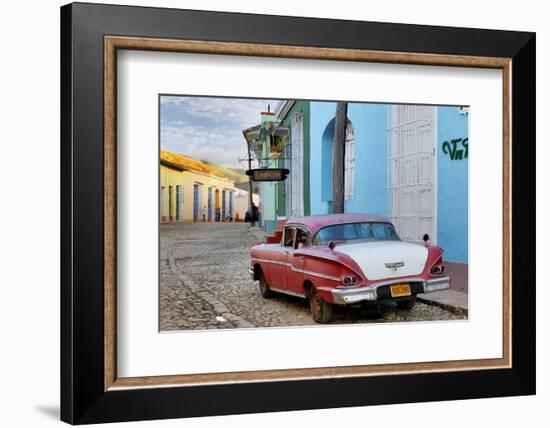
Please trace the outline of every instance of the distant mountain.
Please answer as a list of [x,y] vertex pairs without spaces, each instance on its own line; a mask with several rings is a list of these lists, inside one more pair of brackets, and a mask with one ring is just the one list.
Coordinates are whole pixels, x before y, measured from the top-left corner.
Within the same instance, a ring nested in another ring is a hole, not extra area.
[[[228,168],[210,161],[202,160],[198,160],[185,155],[161,150],[160,155],[160,161],[170,165],[180,167],[184,169],[212,175],[228,179],[234,182],[236,188],[248,191],[249,189],[249,178],[246,174],[245,169],[239,168]],[[259,193],[258,187],[258,183],[253,183],[253,193]]]
[[210,161],[205,160],[201,160],[201,162],[207,165],[214,170],[219,174],[227,178],[232,180],[237,183],[248,181],[248,177],[245,173],[245,169],[231,168],[225,167]]
[[[235,187],[239,189],[243,190],[247,192],[249,191],[249,185],[248,181],[245,182],[235,183]],[[258,184],[257,182],[253,182],[253,193],[257,194],[259,193],[259,189]]]
[[[200,161],[205,164],[219,174],[234,181],[235,183],[235,187],[245,191],[249,191],[249,178],[246,174],[246,170],[243,168],[231,168],[225,167],[210,161],[204,160]],[[253,183],[253,193],[258,193],[258,183]]]

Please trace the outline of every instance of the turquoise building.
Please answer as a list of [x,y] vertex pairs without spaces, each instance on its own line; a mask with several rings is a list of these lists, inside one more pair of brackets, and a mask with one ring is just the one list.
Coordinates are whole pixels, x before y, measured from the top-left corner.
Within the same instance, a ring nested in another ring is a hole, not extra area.
[[[397,105],[377,103],[348,103],[346,131],[345,186],[345,212],[378,214],[389,218],[395,225],[402,239],[422,243],[422,236],[428,232],[432,242],[445,248],[445,258],[466,276],[468,257],[468,108],[454,106]],[[277,228],[278,221],[302,215],[329,214],[332,210],[332,145],[336,102],[287,100],[280,102],[276,109],[273,129],[282,129],[278,150],[271,150],[271,166],[288,168],[291,172],[285,182],[271,183],[270,191],[260,196],[263,206],[270,208],[266,215],[270,218],[262,226],[269,232]],[[265,197],[270,199],[270,203],[264,202]]]

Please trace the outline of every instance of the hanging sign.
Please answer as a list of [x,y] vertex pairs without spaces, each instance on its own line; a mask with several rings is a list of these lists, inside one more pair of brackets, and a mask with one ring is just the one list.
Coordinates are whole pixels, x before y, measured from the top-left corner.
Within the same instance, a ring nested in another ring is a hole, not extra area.
[[259,182],[268,181],[284,181],[287,177],[289,170],[282,168],[262,168],[256,169],[247,170],[246,173],[249,176],[251,176],[253,181],[261,181]]

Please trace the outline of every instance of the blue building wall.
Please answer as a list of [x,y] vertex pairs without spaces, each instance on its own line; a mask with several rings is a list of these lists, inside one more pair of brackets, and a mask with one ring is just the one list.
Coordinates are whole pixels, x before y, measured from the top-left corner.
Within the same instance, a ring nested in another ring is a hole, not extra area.
[[[445,260],[468,263],[468,161],[463,140],[468,138],[468,117],[460,114],[457,107],[438,107],[437,122],[437,243],[445,249]],[[348,103],[348,117],[351,121],[354,129],[356,166],[354,196],[345,202],[345,212],[361,212],[388,216],[388,175],[387,167],[390,108],[388,104]],[[310,107],[310,191],[311,215],[330,213],[332,199],[332,140],[336,102],[311,102]],[[451,159],[451,152],[456,159]]]
[[354,191],[353,197],[345,202],[345,211],[351,213],[359,213],[364,212],[384,216],[388,215],[387,186],[388,112],[389,106],[384,104],[350,103],[348,107],[348,117],[354,127],[355,141],[355,155],[356,161]]
[[[438,197],[438,221],[437,225],[438,237],[438,244],[445,249],[444,258],[449,261],[468,263],[468,160],[463,140],[468,138],[468,116],[459,114],[458,107],[449,107],[438,107],[437,139],[438,179],[437,189]],[[453,144],[452,140],[463,139]],[[456,143],[456,149],[453,153],[453,147]],[[456,158],[451,160],[451,153]]]
[[[356,166],[354,193],[353,198],[346,200],[345,205],[345,211],[350,213],[359,212],[367,212],[380,215],[387,215],[387,196],[386,192],[387,178],[386,174],[388,106],[382,104],[348,103],[348,117],[354,129]],[[310,172],[311,214],[325,214],[329,212],[332,200],[332,141],[336,103],[328,102],[312,102],[310,107],[311,129],[311,165]]]

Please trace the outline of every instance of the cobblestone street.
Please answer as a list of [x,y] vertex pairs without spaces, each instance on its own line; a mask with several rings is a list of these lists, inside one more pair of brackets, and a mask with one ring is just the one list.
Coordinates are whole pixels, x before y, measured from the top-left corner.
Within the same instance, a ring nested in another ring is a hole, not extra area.
[[[288,326],[316,325],[311,317],[307,301],[303,299],[280,295],[272,299],[261,298],[257,283],[252,281],[248,275],[249,249],[257,240],[249,231],[248,223],[178,223],[160,225],[160,327],[161,331]],[[465,315],[455,313],[433,306],[418,302],[411,311],[399,310],[392,304],[382,305],[380,314],[373,310],[338,310],[334,323],[359,323],[466,319]]]

